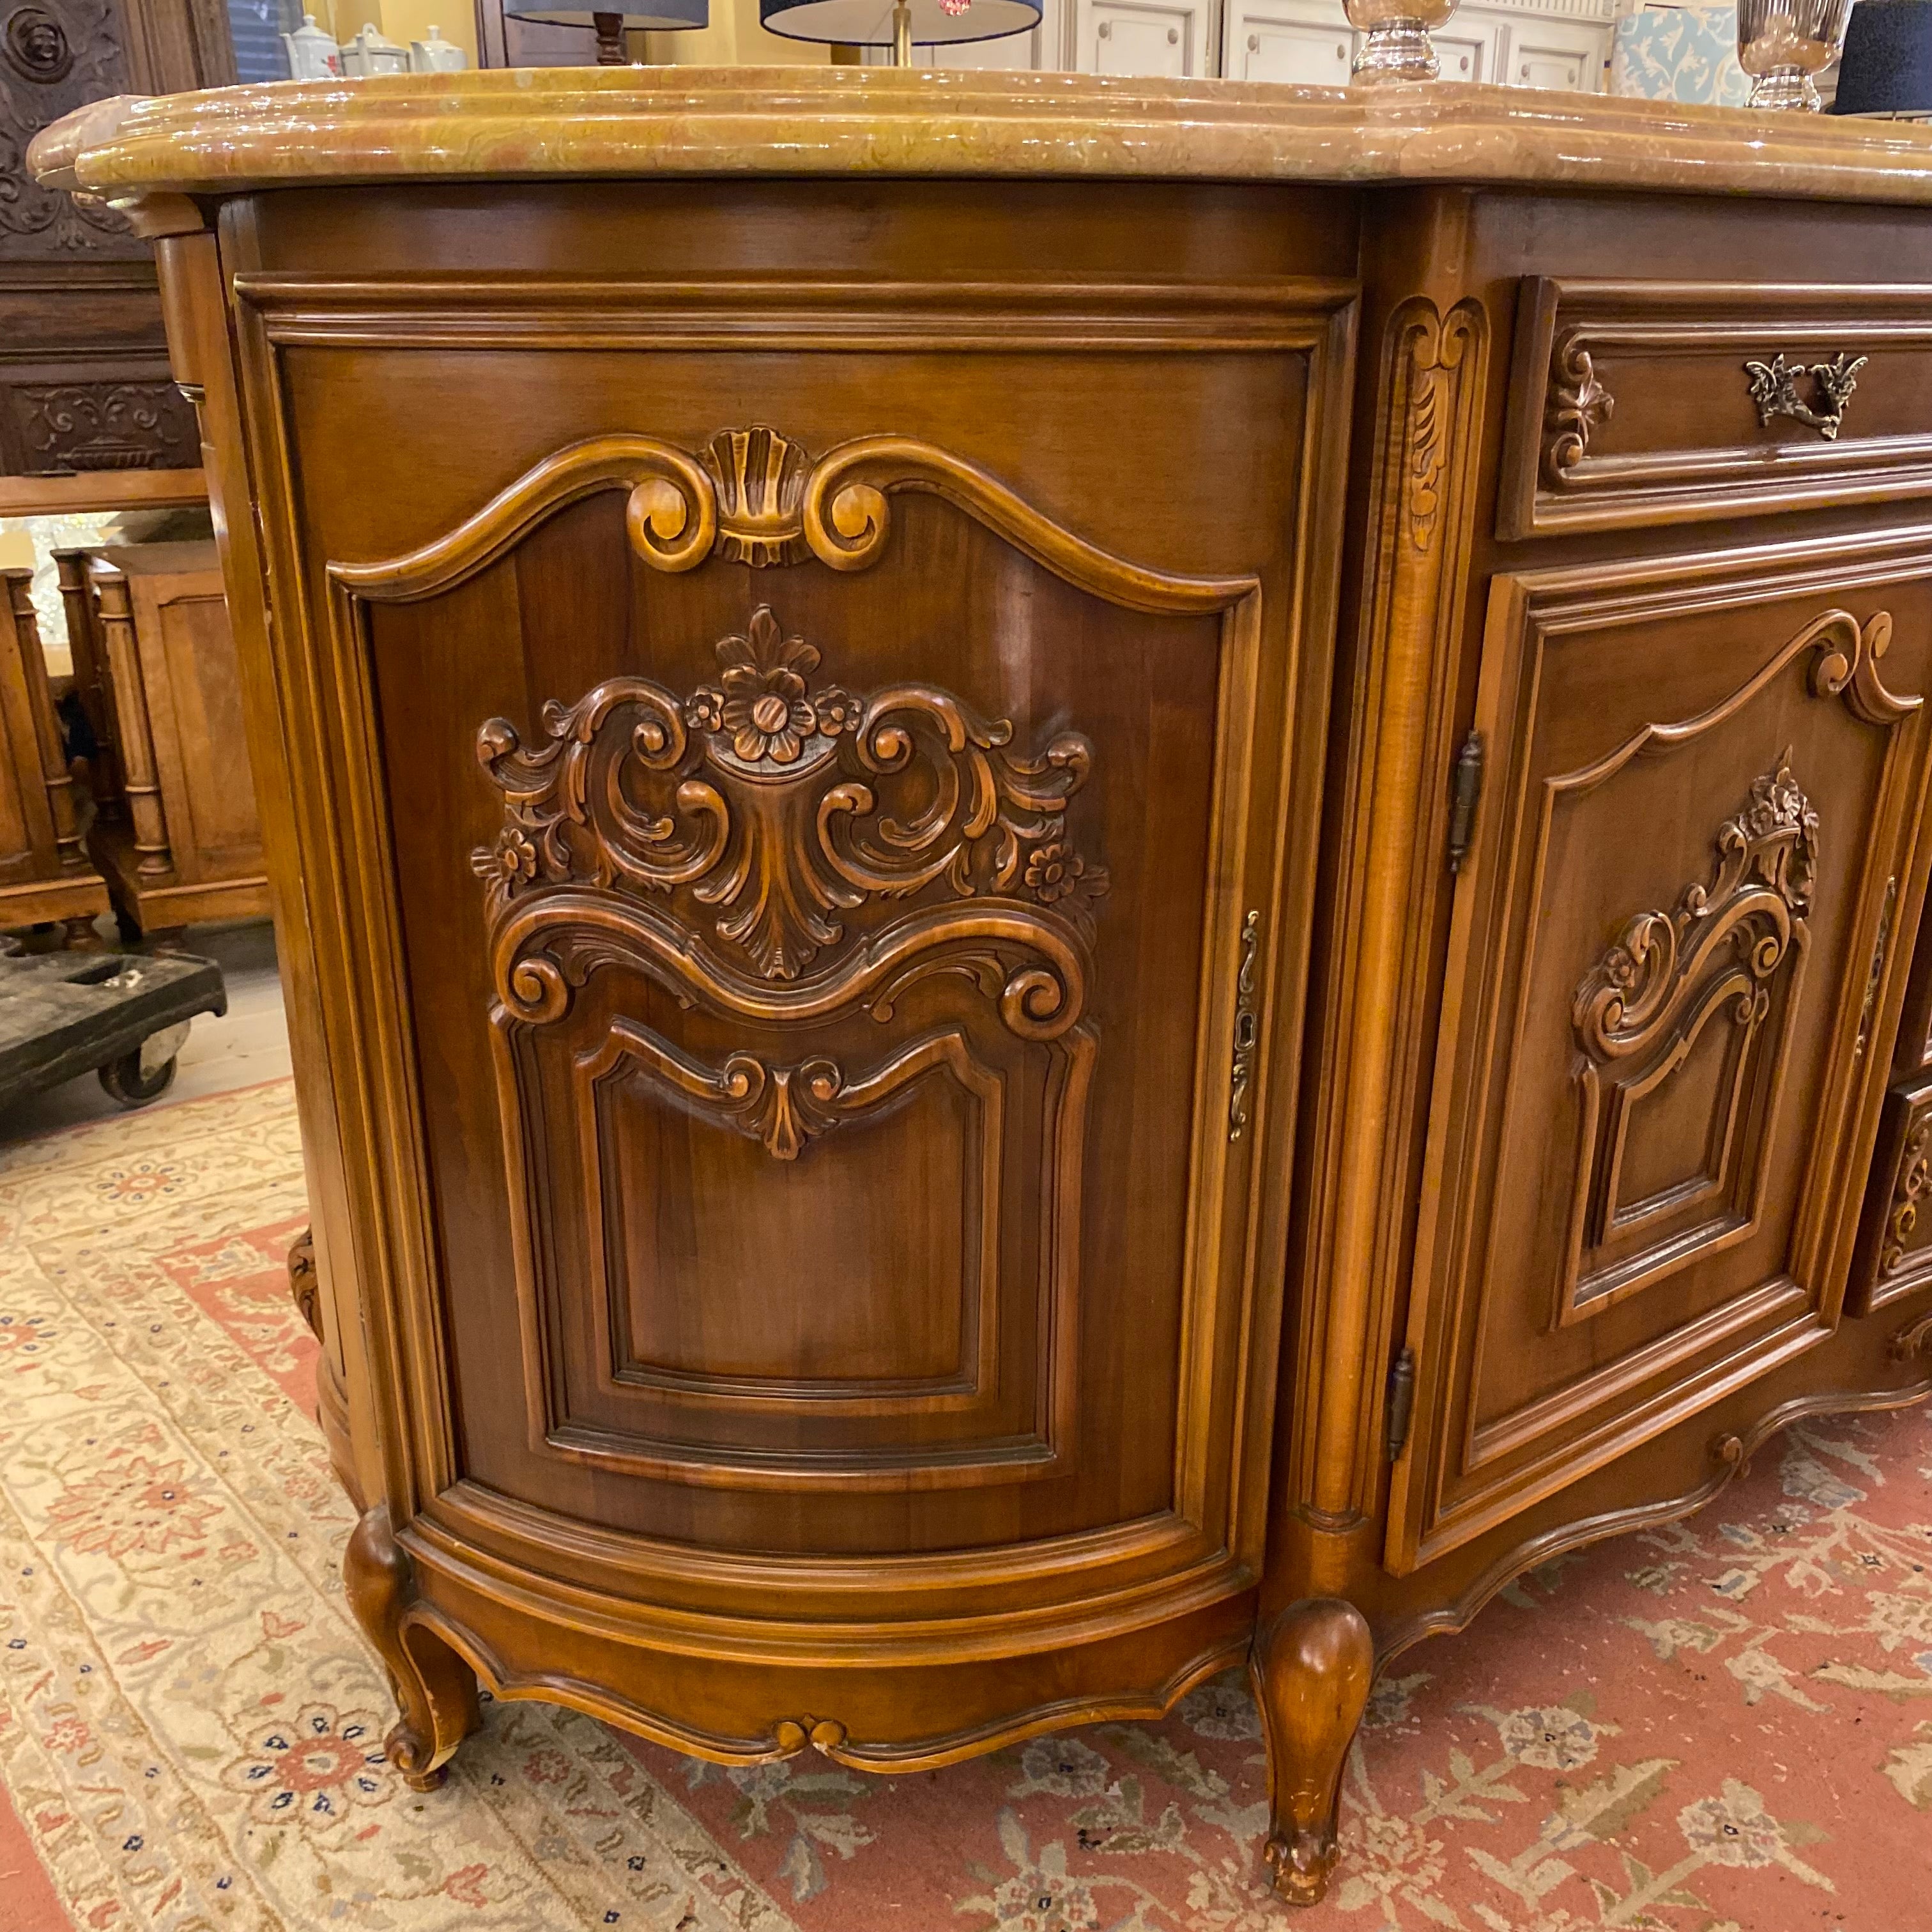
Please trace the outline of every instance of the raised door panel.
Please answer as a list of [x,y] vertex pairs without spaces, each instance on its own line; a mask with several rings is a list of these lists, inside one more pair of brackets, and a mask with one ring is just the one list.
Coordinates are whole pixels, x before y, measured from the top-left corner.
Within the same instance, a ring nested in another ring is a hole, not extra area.
[[1480,83],[1494,82],[1499,72],[1505,24],[1498,20],[1468,9],[1460,9],[1445,27],[1435,30],[1431,36],[1438,52],[1442,80]]
[[0,607],[0,886],[50,876],[56,866],[52,824],[41,773],[40,748],[33,711],[33,689],[10,614]]
[[1338,4],[1333,7],[1246,8],[1236,14],[1231,22],[1230,67],[1240,80],[1292,85],[1336,86],[1347,83],[1353,49],[1353,35]]
[[1411,1331],[1420,1376],[1418,1430],[1396,1473],[1390,1560],[1403,1569],[1467,1539],[1821,1340],[1838,1320],[1856,1209],[1829,1179],[1869,1154],[1903,974],[1886,942],[1920,890],[1932,612],[1927,550],[1894,550],[1862,568],[1816,569],[1785,553],[1499,578],[1494,586],[1478,716],[1490,763],[1476,842],[1459,879]]
[[1609,40],[1605,28],[1592,22],[1518,16],[1508,22],[1507,57],[1502,63],[1504,77],[1510,85],[1568,91],[1601,92]]
[[170,813],[170,842],[177,868],[186,880],[260,869],[262,860],[261,832],[242,716],[238,667],[220,576],[212,572],[171,580],[130,579],[158,760],[160,762]]
[[1211,14],[1206,0],[1079,0],[1078,32],[1079,68],[1095,74],[1180,78],[1200,76],[1210,71]]
[[[1345,363],[1346,292],[1286,282],[1196,299],[1154,285],[994,295],[914,287],[882,316],[854,291],[564,285],[544,299],[411,277],[394,288],[266,276],[242,287],[255,394],[283,398],[292,463],[264,507],[271,536],[328,562],[308,617],[342,680],[315,715],[325,782],[366,834],[354,890],[382,895],[331,967],[369,1010],[358,1078],[410,1083],[373,1158],[387,1198],[422,1198],[432,1236],[406,1316],[428,1521],[525,1574],[558,1571],[642,1614],[745,1614],[772,1562],[830,1618],[866,1616],[913,1578],[932,1616],[1229,1594],[1258,1574],[1285,1202],[1250,1183],[1287,1095],[1276,1060],[1294,1018],[1305,929],[1268,914],[1284,865],[1300,904],[1312,818],[1291,811],[1288,766],[1313,743],[1299,623],[1322,608],[1304,542]],[[420,488],[376,506],[346,488],[368,436],[439,452]],[[404,1257],[421,1222],[404,1215],[384,1238]],[[427,389],[419,344],[444,342]]]

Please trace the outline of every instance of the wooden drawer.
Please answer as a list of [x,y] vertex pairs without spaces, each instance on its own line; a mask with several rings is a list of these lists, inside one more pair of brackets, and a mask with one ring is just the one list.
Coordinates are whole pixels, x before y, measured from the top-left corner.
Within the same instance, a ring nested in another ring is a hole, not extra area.
[[1502,538],[1658,524],[1924,494],[1932,490],[1932,287],[1738,286],[1716,284],[1532,279],[1522,284],[1498,516]]

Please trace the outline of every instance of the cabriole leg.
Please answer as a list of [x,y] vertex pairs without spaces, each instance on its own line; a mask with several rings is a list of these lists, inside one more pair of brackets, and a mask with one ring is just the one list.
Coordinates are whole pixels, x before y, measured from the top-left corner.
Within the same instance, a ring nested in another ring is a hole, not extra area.
[[347,1595],[356,1619],[387,1666],[402,1714],[386,1742],[387,1755],[414,1790],[431,1790],[442,1782],[444,1766],[461,1741],[479,1724],[476,1680],[467,1663],[439,1637],[420,1625],[405,1627],[402,1618],[414,1594],[413,1574],[407,1556],[394,1539],[386,1504],[379,1504],[364,1513],[349,1542],[344,1563]]
[[1336,1813],[1340,1780],[1347,1752],[1366,1703],[1374,1675],[1373,1643],[1366,1621],[1352,1604],[1338,1599],[1317,1599],[1292,1605],[1257,1632],[1250,1661],[1250,1675],[1262,1717],[1269,1764],[1271,1828],[1264,1852],[1275,1892],[1292,1904],[1312,1906],[1323,1898],[1336,1856]]

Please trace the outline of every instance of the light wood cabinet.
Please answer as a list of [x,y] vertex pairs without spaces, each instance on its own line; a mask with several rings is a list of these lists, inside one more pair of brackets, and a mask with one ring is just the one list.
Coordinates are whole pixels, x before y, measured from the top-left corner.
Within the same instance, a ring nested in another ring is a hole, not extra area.
[[0,572],[0,931],[60,921],[70,944],[98,944],[92,919],[107,909],[105,884],[89,860],[82,842],[86,808],[70,772],[30,592],[32,572],[22,568]]
[[1924,810],[1932,668],[1932,544],[1857,547],[1838,581],[1811,550],[1690,555],[1648,570],[1634,609],[1626,568],[1501,574],[1493,580],[1473,730],[1494,748],[1485,814],[1456,908],[1408,1342],[1423,1370],[1415,1436],[1391,1496],[1390,1561],[1406,1571],[1821,1342],[1832,1333],[1861,1197],[1832,1185],[1870,1144],[1885,1081],[1876,999]]
[[[362,1514],[346,1561],[350,1602],[398,1688],[393,1762],[429,1784],[497,1696],[550,1698],[727,1763],[796,1756],[899,1774],[1089,1720],[1159,1712],[1210,1673],[1246,1662],[1272,1767],[1267,1860],[1283,1898],[1318,1899],[1334,1861],[1336,1788],[1376,1669],[1468,1618],[1514,1574],[1594,1538],[1688,1514],[1792,1421],[1932,1394],[1932,1262],[1917,1214],[1932,1180],[1932,466],[1924,460],[1932,215],[1896,202],[1897,133],[1804,125],[1832,172],[1714,139],[1702,193],[1654,188],[1653,104],[1542,107],[1503,88],[1394,89],[1366,136],[1324,92],[825,72],[762,98],[737,75],[474,76],[356,94],[354,125],[392,158],[434,116],[437,166],[343,178],[246,92],[89,136],[86,178],[153,193],[180,377],[202,398],[317,1214],[296,1282],[324,1336],[330,1448]],[[187,616],[112,634],[114,698],[169,685],[176,736],[215,687]],[[151,756],[122,734],[131,805],[164,806],[169,850],[222,843],[191,784],[177,821],[157,715]],[[510,98],[520,138],[452,180],[451,125],[502,128]],[[1478,152],[1522,174],[1469,184]]]
[[262,839],[248,743],[242,728],[238,672],[215,545],[205,541],[113,547],[90,554],[67,605],[77,663],[96,664],[106,694],[110,743],[125,808],[98,818],[89,838],[122,921],[133,930],[171,934],[188,923],[262,916],[268,910]]

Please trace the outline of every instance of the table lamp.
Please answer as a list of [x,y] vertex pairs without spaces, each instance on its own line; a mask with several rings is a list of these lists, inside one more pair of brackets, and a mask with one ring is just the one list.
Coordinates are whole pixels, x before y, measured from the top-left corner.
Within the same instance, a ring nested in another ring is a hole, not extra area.
[[1868,115],[1919,118],[1932,118],[1932,0],[1862,0],[1852,10],[1840,62],[1838,83],[1832,111],[1840,115]]
[[773,34],[807,41],[892,47],[893,66],[910,66],[914,44],[956,44],[992,39],[1030,31],[1041,19],[1041,0],[760,0],[760,23]]
[[592,28],[597,35],[597,64],[626,65],[628,58],[624,38],[626,29],[673,31],[703,28],[709,24],[708,0],[628,0],[616,9],[544,4],[544,0],[505,0],[503,16],[536,23]]

